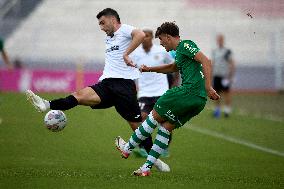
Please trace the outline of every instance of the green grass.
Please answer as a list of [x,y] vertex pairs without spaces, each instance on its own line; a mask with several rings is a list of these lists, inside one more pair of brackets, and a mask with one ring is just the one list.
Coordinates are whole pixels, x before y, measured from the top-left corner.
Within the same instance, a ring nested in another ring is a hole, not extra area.
[[[190,129],[190,125],[228,136],[247,141],[260,146],[284,152],[284,122],[266,119],[267,112],[278,117],[283,116],[283,96],[249,96],[237,95],[234,100],[236,111],[229,119],[214,120],[211,116],[211,111],[206,109],[183,128],[174,131],[173,141],[170,148],[170,158],[163,159],[171,166],[171,173],[160,173],[153,168],[153,174],[147,178],[138,178],[131,176],[132,171],[136,169],[143,163],[144,159],[132,156],[127,160],[121,159],[114,146],[114,137],[120,135],[127,139],[131,133],[128,125],[113,109],[101,110],[93,110],[87,107],[78,107],[66,112],[68,119],[68,125],[62,132],[56,133],[51,132],[43,127],[43,114],[37,113],[31,105],[27,103],[23,94],[5,93],[0,96],[0,116],[2,120],[0,127],[0,188],[112,188],[242,188],[284,188],[284,157],[271,154],[218,138],[203,134]],[[63,95],[47,95],[42,96],[49,98],[58,97]],[[245,115],[237,113],[240,109],[248,111]],[[260,116],[253,116],[255,111]],[[252,108],[255,102],[255,110]]]

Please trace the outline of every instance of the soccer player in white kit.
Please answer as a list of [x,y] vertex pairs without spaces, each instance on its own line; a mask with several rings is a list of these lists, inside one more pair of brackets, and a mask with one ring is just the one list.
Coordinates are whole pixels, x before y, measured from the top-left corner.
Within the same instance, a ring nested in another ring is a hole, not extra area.
[[[141,112],[142,117],[142,121],[144,121],[152,110],[155,104],[159,97],[163,95],[169,88],[169,84],[168,79],[166,74],[153,72],[142,72],[139,78],[137,83],[138,93],[138,100]],[[174,61],[173,57],[165,50],[162,46],[153,44],[153,31],[149,29],[144,29],[145,37],[142,43],[131,55],[133,62],[139,67],[143,65],[152,66],[156,66],[173,63]],[[135,149],[134,152],[143,157],[147,157],[147,154],[144,149],[140,147],[140,148]],[[169,156],[168,151],[164,151],[166,152],[161,155],[165,157]]]
[[[136,88],[134,80],[138,78],[140,74],[139,70],[135,66],[129,56],[142,42],[145,36],[144,32],[132,26],[124,24],[121,24],[119,15],[114,9],[106,8],[97,14],[97,18],[99,23],[100,29],[106,33],[105,43],[106,47],[105,54],[105,65],[102,76],[100,78],[98,83],[94,85],[86,87],[73,93],[67,97],[48,101],[34,94],[31,90],[27,90],[26,93],[28,99],[35,107],[40,112],[44,112],[49,109],[56,110],[68,110],[78,105],[89,106],[94,109],[104,109],[114,106],[119,114],[129,123],[130,127],[134,130],[138,127],[141,121],[141,113],[138,105]],[[161,171],[169,171],[169,167],[163,162],[159,160],[155,166]],[[153,144],[152,138],[148,138],[142,146],[149,152]]]

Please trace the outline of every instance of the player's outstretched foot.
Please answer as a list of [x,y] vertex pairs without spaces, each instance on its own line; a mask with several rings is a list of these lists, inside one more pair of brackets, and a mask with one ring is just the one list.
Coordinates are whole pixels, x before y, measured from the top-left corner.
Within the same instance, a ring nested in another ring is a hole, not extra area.
[[27,100],[31,102],[31,103],[35,108],[38,112],[45,112],[47,110],[46,103],[47,103],[49,102],[36,95],[30,90],[27,90],[25,94],[26,94],[27,98]]
[[132,173],[134,174],[132,175],[136,176],[140,176],[145,177],[146,176],[150,176],[151,173],[150,170],[146,171],[142,171],[142,169],[140,168]]
[[130,154],[126,152],[123,150],[126,143],[120,136],[119,136],[115,138],[115,142],[116,148],[120,151],[122,158],[123,158],[127,159]]
[[166,163],[159,159],[157,159],[155,163],[154,164],[154,165],[159,171],[164,172],[170,172],[170,168]]

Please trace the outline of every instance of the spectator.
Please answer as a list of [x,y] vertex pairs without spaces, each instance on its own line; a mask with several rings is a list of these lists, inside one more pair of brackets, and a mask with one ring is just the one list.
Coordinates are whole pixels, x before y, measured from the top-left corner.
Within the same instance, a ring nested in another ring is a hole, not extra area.
[[9,69],[12,69],[13,67],[10,61],[9,62],[9,58],[7,54],[7,53],[4,48],[4,41],[0,36],[0,48],[1,54],[4,64],[6,64]]
[[[232,99],[231,86],[233,82],[233,79],[235,71],[235,63],[233,59],[232,52],[232,51],[224,46],[224,37],[222,34],[218,34],[216,40],[217,44],[217,48],[213,50],[212,56],[213,66],[213,86],[217,93],[221,95],[221,100],[223,96],[224,98],[225,104],[224,109],[224,113],[225,117],[229,117],[230,114],[232,109],[231,105],[232,103]],[[216,118],[220,118],[222,113],[221,108],[221,101],[220,99],[216,101],[215,109],[213,115]]]

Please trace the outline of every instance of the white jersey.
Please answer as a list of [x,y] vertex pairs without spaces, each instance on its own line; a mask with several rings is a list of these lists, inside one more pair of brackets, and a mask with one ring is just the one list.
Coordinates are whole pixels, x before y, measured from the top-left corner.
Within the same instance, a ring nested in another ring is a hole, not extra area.
[[105,65],[104,67],[103,74],[99,79],[100,81],[106,78],[118,78],[131,79],[133,80],[138,78],[140,74],[138,69],[126,65],[123,58],[123,53],[125,52],[132,40],[132,38],[131,34],[134,28],[133,26],[122,24],[120,28],[115,32],[114,33],[113,37],[107,36],[105,40],[106,47],[105,54]]
[[218,48],[214,50],[213,49],[212,55],[212,59],[214,64],[213,69],[213,76],[226,77],[228,77],[229,71],[230,58],[231,60],[232,58],[232,53],[230,49],[226,48]]
[[[169,89],[169,83],[168,85],[167,75],[162,73],[148,72],[143,72],[138,80],[138,98],[143,97],[151,97],[162,96],[165,92],[165,91]],[[131,55],[133,62],[139,66],[137,67],[139,67],[144,64],[144,65],[151,66],[156,66],[164,64],[168,64],[174,62],[173,58],[166,51],[163,47],[155,45],[153,45],[151,49],[147,54],[145,51],[142,47],[142,45],[140,45]]]

